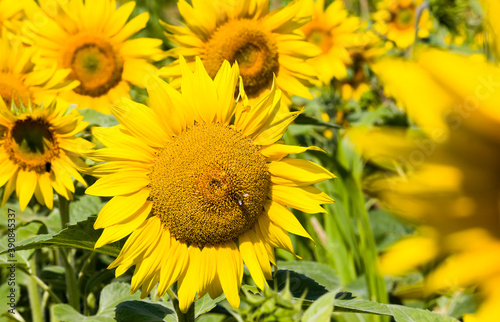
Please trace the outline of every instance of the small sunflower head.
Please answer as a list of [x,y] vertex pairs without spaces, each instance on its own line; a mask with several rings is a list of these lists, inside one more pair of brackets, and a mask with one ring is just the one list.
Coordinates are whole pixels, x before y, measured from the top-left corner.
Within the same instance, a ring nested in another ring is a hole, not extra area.
[[0,178],[0,185],[6,184],[3,197],[3,205],[15,190],[23,211],[34,194],[40,204],[52,209],[53,201],[53,189],[69,200],[74,190],[73,178],[85,185],[87,185],[76,169],[85,167],[80,155],[89,151],[94,146],[90,142],[74,136],[86,127],[87,123],[81,121],[82,117],[75,110],[66,115],[66,109],[55,103],[45,107],[29,103],[26,107],[22,105],[18,108],[14,101],[10,110],[4,107],[0,107],[0,139],[3,143],[1,147],[0,162],[4,168]]
[[[193,67],[196,57],[200,57],[209,75],[213,78],[220,69],[224,61],[239,64],[241,76],[249,99],[257,102],[267,95],[276,76],[276,87],[283,91],[285,104],[291,105],[290,97],[295,95],[313,99],[307,87],[316,81],[316,75],[306,63],[307,59],[317,56],[321,51],[318,47],[306,41],[298,29],[310,19],[300,14],[301,1],[293,2],[282,8],[269,12],[269,1],[255,1],[251,0],[233,1],[216,0],[207,2],[193,2],[192,6],[185,1],[178,1],[179,11],[185,22],[185,27],[174,26],[163,23],[167,38],[178,46],[167,53],[176,59],[180,56],[184,56],[190,67]],[[160,70],[160,76],[171,78],[171,85],[180,86],[182,73],[180,67],[180,61],[177,60]],[[200,20],[201,15],[206,18]]]

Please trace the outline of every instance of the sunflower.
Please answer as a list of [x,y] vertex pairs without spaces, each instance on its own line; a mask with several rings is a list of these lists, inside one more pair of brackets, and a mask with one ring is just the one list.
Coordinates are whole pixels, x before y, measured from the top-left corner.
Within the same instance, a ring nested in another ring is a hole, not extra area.
[[351,135],[362,149],[367,157],[387,169],[394,169],[403,176],[396,176],[386,173],[370,179],[366,186],[371,193],[376,195],[389,209],[421,225],[420,233],[394,246],[380,261],[384,271],[394,273],[402,273],[426,263],[440,255],[449,255],[447,259],[427,277],[426,287],[430,291],[474,285],[479,285],[486,298],[477,313],[478,321],[497,321],[500,313],[500,233],[500,197],[500,134],[500,115],[498,108],[500,101],[500,70],[497,66],[459,55],[435,50],[425,50],[417,54],[415,62],[390,59],[378,63],[373,67],[380,78],[406,107],[409,116],[421,127],[417,130],[383,129],[352,131]]
[[136,2],[128,2],[117,9],[116,0],[95,0],[91,1],[75,0],[70,0],[66,3],[41,0],[40,6],[30,12],[32,23],[31,28],[33,32],[30,36],[35,46],[40,48],[41,62],[61,68],[71,69],[67,79],[79,81],[79,85],[71,91],[61,94],[62,98],[71,103],[77,104],[80,109],[90,108],[109,114],[109,105],[116,102],[122,97],[129,97],[130,83],[142,88],[149,72],[155,69],[149,62],[163,58],[160,50],[161,40],[148,38],[127,39],[143,28],[149,19],[149,13],[143,13],[127,22]]
[[225,59],[231,63],[238,62],[247,96],[256,102],[268,93],[275,74],[276,76],[276,85],[282,92],[287,105],[291,104],[290,96],[295,95],[310,99],[313,98],[308,88],[316,78],[314,69],[304,61],[320,54],[320,49],[306,41],[296,29],[308,21],[308,17],[298,16],[301,3],[297,2],[269,13],[269,1],[255,0],[231,1],[195,1],[192,7],[185,0],[180,0],[177,6],[186,23],[185,28],[162,23],[167,32],[167,38],[178,46],[167,53],[178,60],[160,69],[160,75],[172,78],[171,85],[179,87],[181,72],[178,56],[184,56],[190,69],[194,68],[196,55],[200,57],[210,77],[214,78]]
[[[385,36],[390,40],[396,43],[396,46],[404,50],[414,43],[416,34],[415,27],[417,16],[417,7],[422,4],[422,0],[382,0],[377,5],[378,11],[373,14],[373,18],[375,22],[374,26],[374,30]],[[418,27],[417,36],[420,38],[425,38],[429,36],[429,32],[432,27],[432,22],[429,17],[429,9],[424,9],[421,13],[418,22]]]
[[69,200],[75,190],[72,177],[86,186],[85,181],[76,169],[85,165],[80,158],[81,153],[87,152],[94,146],[89,142],[75,136],[87,126],[88,122],[82,122],[82,118],[75,109],[69,115],[63,107],[54,103],[47,107],[41,107],[37,105],[21,105],[18,109],[14,104],[11,110],[0,104],[0,187],[5,185],[2,203],[4,205],[15,190],[22,211],[24,210],[34,194],[36,199],[40,204],[52,209],[53,205],[53,189],[59,194]]
[[56,66],[46,67],[32,63],[36,56],[36,49],[24,46],[21,42],[14,39],[9,40],[5,32],[0,38],[0,107],[5,108],[10,108],[12,104],[19,106],[28,106],[30,103],[50,105],[58,93],[71,90],[79,84],[73,81],[64,81],[70,70],[57,70]]
[[311,0],[307,0],[303,7],[303,14],[312,14],[312,20],[303,26],[301,30],[304,34],[308,42],[318,46],[322,52],[319,56],[307,60],[314,68],[319,78],[323,83],[328,84],[334,77],[338,79],[345,78],[347,74],[346,66],[352,62],[347,48],[354,45],[359,37],[357,32],[360,27],[360,22],[358,17],[349,17],[348,13],[344,6],[344,3],[340,0],[333,1],[325,10],[324,5],[324,0],[319,0],[315,2]]
[[96,248],[130,235],[119,255],[109,268],[116,268],[117,277],[136,264],[131,287],[133,293],[142,285],[142,297],[146,296],[159,281],[157,296],[162,296],[176,280],[181,310],[185,313],[193,301],[208,293],[213,299],[224,292],[232,307],[239,307],[239,292],[245,262],[257,286],[262,289],[272,276],[270,263],[276,265],[273,248],[281,248],[294,253],[287,231],[310,238],[287,206],[309,213],[325,212],[320,205],[333,202],[327,195],[310,185],[334,177],[329,171],[309,161],[299,159],[285,158],[288,154],[303,152],[314,147],[287,146],[277,141],[300,112],[280,113],[281,92],[273,85],[268,95],[254,106],[235,105],[234,91],[239,75],[237,62],[232,66],[225,60],[213,81],[198,58],[193,74],[181,55],[182,81],[182,95],[158,78],[152,78],[148,89],[152,109],[124,98],[121,107],[112,107],[112,111],[121,124],[112,128],[97,128],[93,134],[109,148],[96,151],[89,155],[96,161],[111,161],[93,167],[90,173],[101,178],[85,192],[92,195],[114,197],[101,211],[94,225],[95,229],[105,228],[96,244]]
[[346,101],[353,99],[359,101],[362,95],[370,90],[370,80],[368,72],[368,66],[385,53],[387,50],[380,38],[375,33],[370,30],[365,31],[359,31],[356,36],[356,41],[348,49],[351,62],[348,66],[350,71],[352,71],[349,76],[339,80],[342,98]]
[[12,0],[0,0],[0,36],[7,31],[5,30],[14,31],[17,27],[21,25],[20,21],[25,17],[24,6],[26,1]]

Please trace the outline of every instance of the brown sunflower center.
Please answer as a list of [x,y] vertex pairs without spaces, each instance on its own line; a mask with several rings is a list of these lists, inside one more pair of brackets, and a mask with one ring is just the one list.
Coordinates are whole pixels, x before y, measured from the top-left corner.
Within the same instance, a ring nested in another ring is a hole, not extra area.
[[312,43],[319,47],[322,51],[323,53],[327,53],[333,45],[332,38],[327,30],[320,28],[314,28],[306,31],[305,35],[308,42]]
[[21,168],[28,171],[34,171],[38,173],[51,172],[51,161],[59,155],[59,149],[49,124],[44,119],[28,117],[22,120],[17,120],[12,128],[5,133],[5,149],[11,160]]
[[263,29],[259,21],[247,19],[242,19],[238,20],[231,20],[218,28],[210,39],[206,44],[205,51],[202,59],[209,75],[213,78],[217,73],[224,60],[228,60],[232,64],[237,61],[240,68],[240,74],[243,80],[245,90],[249,97],[256,97],[263,90],[270,88],[273,77],[273,73],[277,75],[279,70],[278,54],[276,41],[270,32]]
[[122,79],[123,67],[123,60],[121,56],[108,41],[92,36],[83,35],[85,36],[78,37],[68,45],[67,49],[64,56],[64,67],[72,70],[70,77],[80,81],[80,85],[73,90],[81,95],[97,97],[105,95],[113,88],[119,84]]
[[257,217],[262,213],[268,190],[270,179],[265,159],[251,140],[232,128],[217,124],[198,124],[175,138],[159,151],[150,174],[151,199],[153,203],[152,213],[159,217],[171,234],[180,241],[202,247],[206,245],[217,245],[233,240],[253,227]]
[[396,25],[398,29],[407,29],[413,27],[414,24],[415,12],[414,8],[405,8],[403,9],[402,9],[395,15],[394,20]]
[[3,73],[0,72],[0,96],[4,101],[7,107],[10,108],[13,101],[17,107],[25,106],[29,106],[30,101],[31,97],[30,93],[27,87],[17,78],[13,74]]

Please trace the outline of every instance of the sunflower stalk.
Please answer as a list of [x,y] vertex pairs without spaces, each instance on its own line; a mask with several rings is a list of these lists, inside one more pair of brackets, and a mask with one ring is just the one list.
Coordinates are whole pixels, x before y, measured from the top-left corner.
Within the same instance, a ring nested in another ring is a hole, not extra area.
[[[72,263],[68,259],[68,254],[65,248],[60,248],[59,253],[62,263],[65,268],[66,284],[68,288],[68,297],[69,303],[73,308],[79,312],[80,308],[80,294],[75,273]],[[69,221],[69,201],[62,196],[58,194],[59,205],[59,209],[62,229],[65,229]]]
[[[27,286],[29,301],[30,304],[32,321],[35,322],[43,322],[41,304],[40,299],[40,295],[38,290],[38,286],[36,282],[33,278],[27,278]],[[30,270],[31,272],[26,274],[31,277],[36,276],[36,250],[34,254],[29,261]]]
[[190,306],[187,312],[185,313],[182,312],[179,306],[179,301],[177,297],[173,291],[169,288],[167,291],[167,293],[171,300],[173,304],[179,322],[190,322],[195,321],[195,318],[194,303],[190,305]]

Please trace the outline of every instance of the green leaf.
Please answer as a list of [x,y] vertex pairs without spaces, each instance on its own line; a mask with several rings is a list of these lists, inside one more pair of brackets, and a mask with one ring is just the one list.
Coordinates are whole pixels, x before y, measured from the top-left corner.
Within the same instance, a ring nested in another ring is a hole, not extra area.
[[363,313],[368,313],[380,315],[388,315],[393,316],[396,322],[456,322],[457,320],[453,318],[444,316],[430,311],[403,306],[388,304],[383,304],[371,301],[355,299],[349,296],[342,299],[338,297],[347,293],[337,293],[336,298],[333,302],[334,306],[334,311],[342,312]]
[[196,319],[197,322],[219,322],[226,321],[228,317],[227,316],[227,315],[219,313],[208,313],[210,314],[205,314]]
[[92,215],[97,215],[103,206],[104,205],[99,197],[88,195],[83,195],[79,199],[75,201],[70,203],[70,223],[76,223],[85,220]]
[[83,120],[89,122],[90,126],[94,126],[96,125],[100,126],[107,127],[113,126],[119,124],[119,123],[113,115],[108,115],[104,114],[92,109],[81,109],[83,110],[79,110],[80,114],[84,116]]
[[456,319],[425,310],[414,308],[410,308],[405,306],[391,305],[387,305],[391,313],[397,322],[447,322],[458,321]]
[[305,299],[307,300],[314,301],[324,294],[328,293],[328,290],[323,286],[319,284],[314,280],[302,274],[293,271],[287,270],[278,270],[273,280],[274,281],[268,281],[268,284],[272,287],[274,284],[280,292],[286,285],[287,277],[290,281],[290,291],[295,298],[300,298],[306,293]]
[[217,305],[217,304],[225,299],[225,296],[223,295],[220,296],[215,299],[213,299],[208,295],[210,294],[207,294],[195,302],[195,317],[197,317],[203,314],[204,313],[208,312]]
[[333,268],[326,264],[317,262],[307,261],[278,261],[278,267],[281,269],[287,269],[298,273],[303,274],[312,279],[330,291],[333,291],[339,289],[340,283],[338,276],[336,272]]
[[412,232],[412,229],[408,226],[404,224],[384,210],[380,209],[376,209],[378,210],[370,211],[369,214],[370,222],[373,230],[374,236],[377,246],[378,251],[382,251],[388,246]]
[[99,301],[100,305],[97,314],[93,316],[85,316],[76,311],[74,308],[67,304],[58,304],[53,307],[53,315],[62,321],[97,321],[108,322],[115,321],[114,317],[115,315],[115,308],[119,304],[125,301],[135,300],[139,298],[141,294],[137,293],[131,295],[129,294],[130,290],[130,285],[125,283],[118,282],[116,283],[112,283],[108,285],[102,290]]
[[303,316],[301,320],[303,322],[325,322],[330,321],[330,317],[332,313],[334,305],[334,302],[336,294],[334,292],[330,292],[323,295],[310,306],[306,311]]
[[116,308],[116,321],[121,322],[125,322],[148,321],[148,322],[177,321],[176,315],[173,307],[172,307],[170,302],[153,302],[146,300],[135,300],[131,301],[126,301],[119,304]]
[[[95,251],[117,257],[124,242],[120,241],[95,249],[94,248],[95,243],[101,235],[101,231],[94,230],[93,227],[96,217],[92,216],[86,220],[70,226],[55,234],[44,234],[33,237],[16,244],[16,251],[20,250],[37,249],[45,247],[73,247]],[[4,249],[0,254],[6,253],[8,250]]]
[[302,114],[298,114],[300,115],[295,119],[294,123],[296,124],[307,125],[313,125],[326,126],[332,128],[340,129],[343,127],[339,125],[331,123]]
[[[37,234],[42,232],[46,232],[46,228],[41,222],[35,221],[36,222],[31,222],[23,226],[17,226],[15,231],[10,233],[11,236],[9,238],[9,233],[4,236],[0,239],[0,248],[4,250],[0,254],[0,265],[9,265],[13,263],[8,260],[17,260],[17,265],[22,264],[26,264],[28,260],[32,253],[32,251],[25,250],[18,248],[16,242],[15,252],[9,252],[9,239],[12,238],[13,233],[15,241],[18,241],[26,239],[36,238]],[[16,226],[20,223],[16,222]]]
[[95,321],[98,322],[111,322],[115,321],[113,317],[103,316],[85,316],[76,311],[74,308],[67,304],[55,304],[52,308],[53,315],[57,318],[62,321],[70,321],[91,322]]

